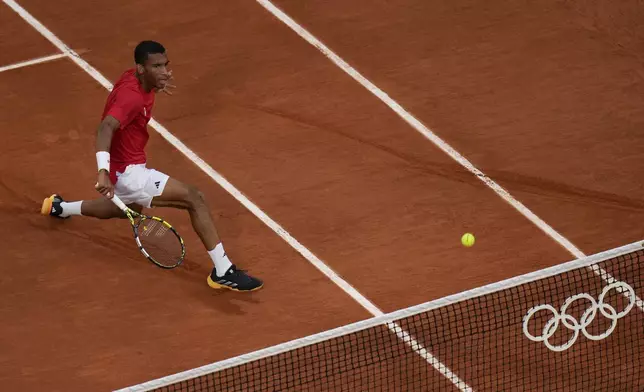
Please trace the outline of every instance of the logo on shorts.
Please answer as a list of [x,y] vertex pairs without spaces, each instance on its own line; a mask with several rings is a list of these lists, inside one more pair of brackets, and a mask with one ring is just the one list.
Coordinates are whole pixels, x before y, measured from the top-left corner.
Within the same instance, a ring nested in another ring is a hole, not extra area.
[[160,181],[158,181],[154,183],[157,189],[159,189],[160,185]]

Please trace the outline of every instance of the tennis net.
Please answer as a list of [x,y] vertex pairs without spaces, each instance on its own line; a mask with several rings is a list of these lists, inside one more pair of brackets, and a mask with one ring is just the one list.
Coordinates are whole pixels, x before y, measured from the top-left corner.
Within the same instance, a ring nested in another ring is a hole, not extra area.
[[644,271],[639,267],[644,257],[642,244],[634,243],[622,247],[363,321],[124,389],[118,392],[151,391],[419,391],[624,391],[639,390],[644,384],[644,304],[641,299],[644,288]]

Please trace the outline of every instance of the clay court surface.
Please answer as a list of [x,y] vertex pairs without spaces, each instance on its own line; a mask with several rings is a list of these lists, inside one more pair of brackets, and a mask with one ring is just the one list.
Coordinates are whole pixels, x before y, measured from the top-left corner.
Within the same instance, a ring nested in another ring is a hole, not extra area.
[[[158,95],[153,118],[301,244],[289,243],[172,144],[150,127],[148,165],[199,187],[205,193],[227,252],[234,263],[265,280],[264,290],[249,294],[212,291],[205,282],[212,265],[184,212],[157,208],[153,213],[167,218],[186,239],[187,260],[179,269],[162,270],[143,258],[133,243],[127,220],[102,221],[80,217],[62,221],[39,215],[41,201],[55,191],[71,200],[96,198],[94,142],[107,91],[94,77],[67,56],[0,72],[0,236],[0,386],[7,391],[108,391],[133,385],[365,319],[374,315],[315,267],[300,251],[310,251],[384,313],[390,312],[627,244],[642,239],[644,118],[644,8],[638,0],[608,1],[379,0],[277,1],[272,2],[480,170],[553,230],[549,233],[460,164],[258,2],[249,0],[203,2],[147,1],[104,2],[19,0],[20,5],[111,83],[133,63],[132,49],[141,39],[156,39],[166,46],[178,87],[172,96]],[[62,52],[4,2],[0,4],[0,68]],[[474,232],[477,242],[473,248],[463,248],[459,239],[464,232]]]

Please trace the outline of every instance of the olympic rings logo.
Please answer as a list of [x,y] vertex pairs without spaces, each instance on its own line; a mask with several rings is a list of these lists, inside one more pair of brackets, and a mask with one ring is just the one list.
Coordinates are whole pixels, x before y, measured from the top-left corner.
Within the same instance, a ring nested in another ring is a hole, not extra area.
[[[566,299],[559,312],[552,306],[548,304],[539,305],[529,309],[523,320],[523,332],[527,338],[535,342],[544,342],[545,346],[552,351],[559,352],[563,351],[571,347],[575,342],[579,336],[580,331],[588,339],[596,341],[601,340],[609,336],[614,330],[617,324],[617,320],[627,315],[636,303],[636,298],[634,290],[631,286],[623,282],[614,282],[605,287],[599,297],[598,301],[588,294],[584,293],[574,295]],[[542,310],[549,311],[554,315],[546,323],[543,328],[540,336],[533,336],[528,330],[528,323],[534,314]],[[605,297],[610,290],[621,288],[621,292],[627,291],[629,303],[620,313],[611,305],[603,302]],[[598,335],[593,335],[585,329],[594,321],[598,310],[605,317],[612,322],[606,331]],[[592,305],[583,312],[580,321],[566,313],[571,304],[578,300],[587,299]],[[552,344],[549,340],[555,333],[560,324],[572,331],[572,335],[570,339],[563,344],[556,346]]]

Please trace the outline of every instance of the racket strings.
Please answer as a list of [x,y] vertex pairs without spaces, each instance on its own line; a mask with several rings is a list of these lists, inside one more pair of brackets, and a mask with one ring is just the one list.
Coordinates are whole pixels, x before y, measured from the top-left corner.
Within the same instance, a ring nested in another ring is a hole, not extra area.
[[149,255],[151,257],[160,264],[171,266],[176,264],[182,259],[182,247],[179,239],[171,229],[163,223],[156,220],[148,220],[141,221],[138,227],[139,238],[142,246]]

